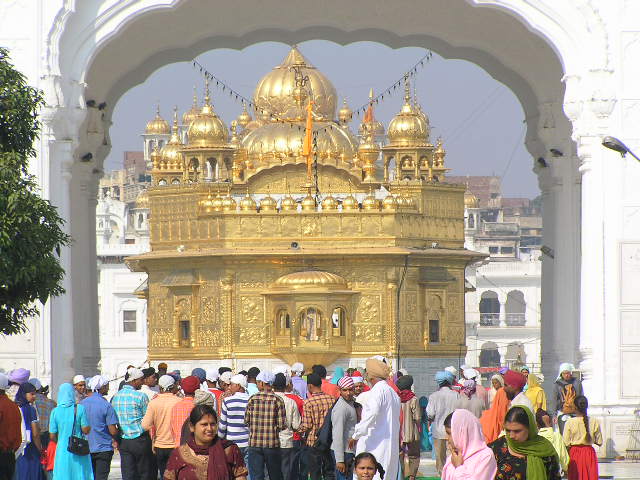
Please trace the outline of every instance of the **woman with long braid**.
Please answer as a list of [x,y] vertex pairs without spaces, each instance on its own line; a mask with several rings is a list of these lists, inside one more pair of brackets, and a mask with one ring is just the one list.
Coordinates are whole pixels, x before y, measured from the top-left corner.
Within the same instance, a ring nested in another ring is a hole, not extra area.
[[576,416],[567,420],[563,434],[563,439],[565,444],[569,450],[569,461],[568,476],[569,480],[598,480],[598,466],[596,453],[593,444],[601,446],[603,441],[599,423],[596,419],[588,417],[587,411],[588,407],[588,401],[586,397],[582,396],[577,396],[574,401],[576,412]]

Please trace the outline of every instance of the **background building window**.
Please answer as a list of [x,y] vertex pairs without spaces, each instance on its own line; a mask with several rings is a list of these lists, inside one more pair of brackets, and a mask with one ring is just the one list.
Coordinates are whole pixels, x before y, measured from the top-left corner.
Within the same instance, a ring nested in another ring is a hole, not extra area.
[[480,367],[495,367],[499,366],[501,361],[499,352],[497,344],[493,342],[487,342],[482,345],[481,349],[480,358]]
[[497,293],[490,291],[486,291],[482,293],[479,306],[480,316],[480,326],[498,326],[499,324],[500,311],[501,307]]
[[123,332],[136,332],[137,328],[136,321],[136,317],[137,313],[136,310],[123,310]]
[[489,249],[489,253],[492,254],[497,254],[499,252],[499,248],[496,246],[490,246]]
[[439,324],[439,320],[435,319],[433,320],[429,320],[429,342],[432,343],[439,343],[440,339]]
[[512,247],[501,247],[500,249],[500,253],[503,254],[513,254],[514,250],[514,248]]

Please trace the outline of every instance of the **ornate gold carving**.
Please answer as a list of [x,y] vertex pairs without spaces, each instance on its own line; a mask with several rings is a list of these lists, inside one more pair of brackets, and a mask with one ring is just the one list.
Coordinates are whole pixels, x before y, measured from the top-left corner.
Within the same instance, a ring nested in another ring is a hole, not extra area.
[[302,234],[306,236],[314,236],[320,234],[320,228],[317,217],[312,216],[310,217],[306,217],[301,220],[301,226]]
[[260,324],[264,323],[263,300],[261,297],[252,297],[242,296],[240,299],[240,305],[242,316],[243,324]]
[[361,343],[379,343],[383,340],[384,334],[384,325],[354,325],[354,338],[356,342]]
[[264,327],[242,327],[239,329],[239,333],[238,337],[239,345],[259,345],[266,344],[267,340],[267,328],[263,326]]
[[152,348],[171,348],[173,345],[173,341],[175,337],[175,333],[173,329],[168,329],[154,328],[150,333],[150,343]]
[[376,323],[380,321],[379,313],[380,309],[380,297],[375,295],[366,295],[361,297],[358,307],[357,318],[358,323]]
[[419,344],[422,340],[422,333],[420,324],[406,324],[401,326],[400,336],[402,343],[414,343]]
[[221,329],[216,328],[214,329],[202,328],[198,330],[197,339],[197,345],[200,347],[214,347],[218,346],[222,344],[223,332]]

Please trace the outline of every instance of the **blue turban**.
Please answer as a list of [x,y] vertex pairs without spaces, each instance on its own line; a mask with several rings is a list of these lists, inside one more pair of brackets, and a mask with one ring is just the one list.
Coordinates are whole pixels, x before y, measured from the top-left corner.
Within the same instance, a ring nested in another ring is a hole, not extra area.
[[206,378],[206,371],[203,369],[199,367],[192,369],[192,375],[196,377],[200,380],[200,384],[204,382]]
[[440,385],[446,382],[450,384],[452,384],[454,380],[454,376],[449,372],[445,371],[440,371],[436,373],[435,378],[436,382]]

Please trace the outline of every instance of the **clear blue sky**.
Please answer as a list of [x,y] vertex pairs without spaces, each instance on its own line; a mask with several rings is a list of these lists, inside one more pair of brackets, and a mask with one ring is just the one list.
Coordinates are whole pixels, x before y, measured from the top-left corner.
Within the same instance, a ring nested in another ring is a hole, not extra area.
[[[532,171],[531,157],[524,147],[524,115],[521,105],[509,88],[495,80],[475,64],[462,60],[446,60],[434,53],[432,59],[421,68],[416,78],[419,101],[430,118],[433,141],[440,135],[447,151],[446,164],[452,175],[497,175],[503,177],[503,195],[508,196],[522,196],[532,198],[539,194],[536,178]],[[324,40],[301,42],[299,49],[311,63],[322,71],[335,84],[341,103],[344,96],[353,110],[366,103],[370,87],[378,93],[392,84],[427,52],[422,48],[412,47],[395,49],[373,42],[359,42],[343,46]],[[112,150],[104,165],[107,170],[121,168],[124,150],[142,150],[142,134],[147,121],[154,116],[156,102],[160,102],[162,116],[169,121],[174,104],[178,106],[180,114],[190,107],[194,83],[202,97],[203,81],[198,70],[194,69],[190,61],[167,65],[156,71],[143,83],[129,90],[116,105],[110,130]],[[256,84],[263,75],[279,64],[289,51],[289,45],[273,42],[264,42],[240,50],[216,49],[196,57],[208,70],[247,97],[251,97]],[[243,107],[213,85],[212,90],[213,103],[217,112],[228,124],[236,117]],[[376,117],[386,125],[401,107],[403,89],[397,89],[395,94],[376,106]],[[354,117],[351,127],[355,132],[362,118]]]

